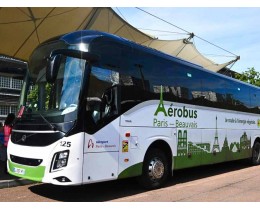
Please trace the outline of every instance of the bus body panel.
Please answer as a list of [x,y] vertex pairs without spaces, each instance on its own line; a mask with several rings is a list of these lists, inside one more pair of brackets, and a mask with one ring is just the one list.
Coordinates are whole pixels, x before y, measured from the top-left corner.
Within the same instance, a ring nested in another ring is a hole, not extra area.
[[[37,181],[41,181],[46,183],[50,183],[60,185],[77,185],[82,184],[82,173],[83,157],[83,153],[84,133],[79,133],[69,137],[65,137],[50,145],[45,147],[38,147],[22,146],[14,144],[9,140],[8,147],[8,170],[10,174]],[[69,150],[69,156],[68,161],[66,167],[54,170],[51,170],[55,153]],[[26,166],[22,164],[12,162],[10,157],[13,153],[16,156],[28,159],[41,159],[42,161],[39,166]],[[69,182],[62,182],[57,180],[57,177],[65,177],[69,179]]]
[[176,155],[174,158],[174,169],[179,169],[184,168],[193,167],[201,165],[202,158],[201,155],[201,151],[199,150],[197,145],[202,145],[202,138],[201,140],[202,135],[202,131],[199,129],[177,129],[177,138]]
[[[143,139],[150,138],[144,135],[154,133],[155,139],[159,139],[163,136],[168,136],[168,138],[173,138],[167,132],[167,128],[176,129],[176,134],[177,142],[170,141],[174,162],[174,169],[178,169],[222,162],[240,159],[248,158],[252,155],[251,151],[255,140],[259,135],[260,131],[259,122],[260,118],[255,114],[245,113],[191,105],[186,104],[163,101],[164,108],[156,116],[156,111],[162,102],[151,100],[138,105],[133,108],[121,116],[121,125],[126,128],[124,132],[131,131],[135,139],[138,139],[138,148],[130,152],[140,151],[135,157],[141,156],[143,157],[150,144]],[[133,144],[131,139],[128,142],[129,145]],[[139,129],[144,131],[137,134]],[[140,146],[143,150],[139,149]],[[159,129],[156,134],[156,130]],[[140,157],[139,162],[142,158]]]
[[83,183],[85,184],[90,183],[94,183],[98,182],[105,181],[113,180],[117,178],[118,168],[118,152],[111,152],[107,151],[109,152],[93,153],[88,153],[84,154],[83,175]]
[[84,154],[83,173],[83,183],[87,183],[104,181],[116,179],[118,174],[118,164],[119,142],[119,117],[92,135],[88,134],[85,134]]
[[[14,144],[10,141],[8,152],[8,157],[11,153],[21,157],[44,159],[40,166],[45,168],[27,167],[11,162],[9,157],[9,173],[37,181],[62,185],[76,185],[84,183],[91,183],[111,180],[141,175],[143,161],[145,154],[152,143],[158,140],[162,140],[166,142],[171,149],[174,161],[173,165],[174,169],[178,169],[233,160],[246,158],[250,157],[254,139],[259,136],[260,131],[256,130],[258,118],[256,115],[249,116],[243,113],[227,113],[227,111],[212,110],[196,106],[176,103],[164,102],[164,107],[166,111],[171,106],[183,112],[193,110],[193,117],[189,118],[180,115],[176,117],[165,115],[161,113],[156,116],[154,114],[158,106],[159,101],[153,100],[138,105],[104,127],[93,135],[81,133],[69,137],[65,137],[58,141],[46,147],[22,147]],[[50,173],[51,161],[55,153],[67,149],[71,150],[68,165],[63,169]],[[14,168],[29,170],[45,171],[43,177],[31,177],[14,172]],[[61,176],[67,177],[72,181],[64,183],[58,181],[54,178]],[[245,125],[245,130],[238,129],[236,123]],[[177,128],[173,125],[191,127],[195,126],[195,128]],[[225,121],[227,129],[220,128]],[[203,122],[207,115],[207,125]],[[138,106],[145,107],[145,110],[138,108]],[[162,123],[158,124],[154,123],[155,120]],[[194,111],[197,111],[195,119]],[[23,154],[30,154],[28,157]],[[71,145],[69,148],[65,145]]]
[[159,140],[167,143],[171,151],[173,152],[175,147],[176,138],[174,128],[156,128],[152,129],[149,127],[121,126],[121,137],[120,141],[121,146],[119,154],[120,154],[119,159],[119,178],[123,178],[141,175],[142,170],[142,166],[146,152],[147,152],[149,147],[155,142]]

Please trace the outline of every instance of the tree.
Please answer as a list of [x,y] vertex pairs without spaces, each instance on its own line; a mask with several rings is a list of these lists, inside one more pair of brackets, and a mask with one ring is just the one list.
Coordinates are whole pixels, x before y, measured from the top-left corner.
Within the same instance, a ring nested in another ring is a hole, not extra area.
[[253,66],[252,68],[248,68],[248,70],[244,72],[243,71],[240,75],[239,73],[235,74],[235,78],[242,81],[249,83],[256,86],[260,86],[260,73],[255,70]]
[[39,104],[37,103],[38,101],[38,86],[31,86],[30,89],[29,93],[27,97],[27,101],[28,103],[27,105],[31,108],[36,108],[35,105]]
[[[27,97],[27,100],[29,104],[29,107],[35,109],[36,111],[39,107],[38,106],[39,97],[38,99],[39,90],[38,85],[34,85],[31,89]],[[50,99],[50,94],[52,86],[51,84],[47,83],[46,83],[44,87],[45,89],[46,98],[45,101],[45,109],[48,109],[48,107]]]

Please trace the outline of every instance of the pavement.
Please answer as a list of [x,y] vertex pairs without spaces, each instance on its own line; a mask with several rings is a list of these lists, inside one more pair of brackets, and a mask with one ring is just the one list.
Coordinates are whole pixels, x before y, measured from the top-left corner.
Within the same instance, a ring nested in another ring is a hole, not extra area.
[[1,160],[0,162],[0,189],[5,188],[14,187],[24,185],[35,183],[37,183],[36,182],[29,180],[23,179],[9,174],[5,173],[5,166]]

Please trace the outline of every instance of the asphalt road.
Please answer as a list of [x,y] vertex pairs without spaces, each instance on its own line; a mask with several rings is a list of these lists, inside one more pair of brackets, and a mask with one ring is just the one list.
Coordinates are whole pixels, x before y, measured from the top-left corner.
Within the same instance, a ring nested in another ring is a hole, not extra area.
[[63,187],[39,183],[31,185],[0,189],[0,201],[17,202],[64,202],[101,202],[105,201],[126,202],[175,202],[198,201],[202,202],[209,201],[220,202],[231,201],[235,202],[242,201],[260,201],[260,166],[250,166],[246,161],[234,161],[236,162],[225,163],[214,165],[176,171],[165,187],[156,190],[146,191],[140,188],[135,179],[128,179],[82,186],[67,187]]

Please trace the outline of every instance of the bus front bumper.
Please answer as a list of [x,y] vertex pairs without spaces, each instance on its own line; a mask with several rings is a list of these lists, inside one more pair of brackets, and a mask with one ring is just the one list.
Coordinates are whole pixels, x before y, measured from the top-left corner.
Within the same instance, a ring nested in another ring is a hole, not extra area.
[[8,160],[8,173],[15,176],[31,180],[35,181],[42,182],[43,176],[44,178],[45,170],[46,166],[34,166],[36,167],[31,166],[27,166],[11,162],[12,161]]

